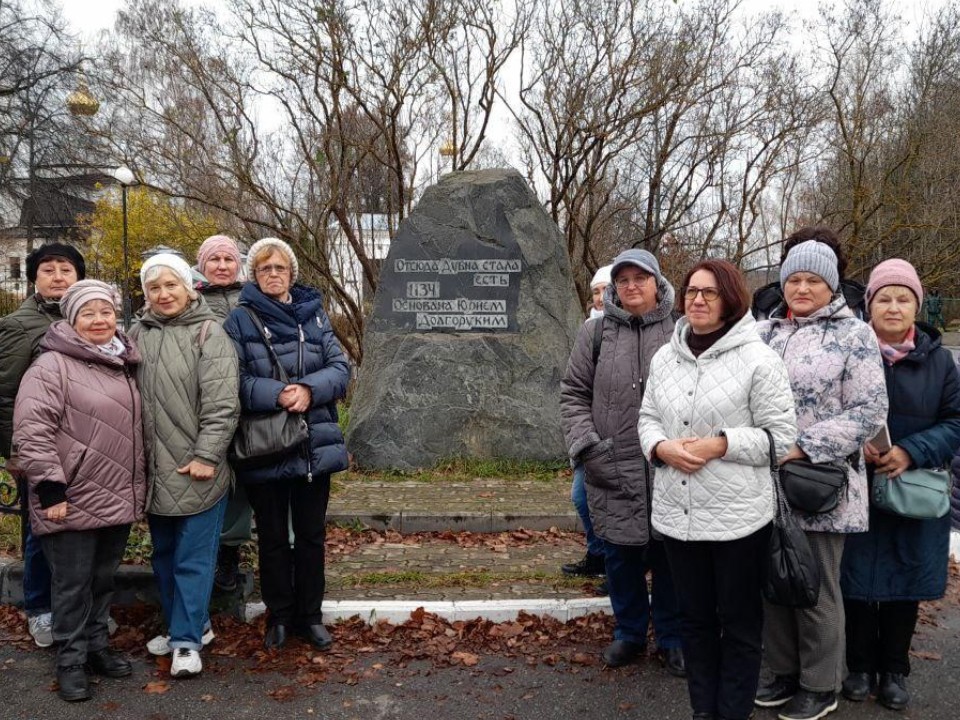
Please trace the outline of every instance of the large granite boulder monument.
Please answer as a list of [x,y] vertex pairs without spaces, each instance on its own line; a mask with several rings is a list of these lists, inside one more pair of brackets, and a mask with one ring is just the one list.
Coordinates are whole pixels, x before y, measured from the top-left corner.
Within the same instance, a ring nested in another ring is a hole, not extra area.
[[364,357],[351,407],[347,447],[362,468],[416,469],[455,457],[551,460],[565,457],[559,410],[560,381],[584,314],[575,291],[562,236],[518,171],[500,169],[451,173],[429,188],[411,215],[401,223],[384,264],[364,339]]

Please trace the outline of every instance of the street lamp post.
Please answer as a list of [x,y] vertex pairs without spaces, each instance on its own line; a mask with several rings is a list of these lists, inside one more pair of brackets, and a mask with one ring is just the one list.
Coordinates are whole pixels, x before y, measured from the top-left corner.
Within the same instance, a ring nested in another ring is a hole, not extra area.
[[113,171],[113,176],[121,186],[122,204],[122,215],[123,233],[122,237],[123,259],[123,289],[122,308],[124,329],[128,331],[131,321],[131,300],[129,284],[128,220],[127,205],[127,190],[129,186],[135,183],[136,179],[132,171],[127,166],[120,166]]

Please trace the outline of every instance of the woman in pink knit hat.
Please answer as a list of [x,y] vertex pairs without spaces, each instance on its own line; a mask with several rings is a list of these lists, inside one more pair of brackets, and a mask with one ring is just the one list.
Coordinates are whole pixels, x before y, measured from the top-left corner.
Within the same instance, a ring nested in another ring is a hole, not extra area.
[[[846,658],[849,673],[841,688],[846,699],[859,702],[875,691],[878,701],[887,708],[903,711],[910,699],[905,680],[910,671],[909,651],[921,601],[942,598],[946,588],[950,525],[949,513],[940,519],[912,519],[870,507],[868,532],[848,536],[841,569],[841,582],[846,618]],[[885,473],[892,482],[900,482],[904,472],[918,468],[945,468],[960,445],[960,375],[950,352],[941,345],[940,331],[916,320],[925,293],[914,266],[902,259],[891,259],[877,265],[871,274],[866,293],[872,327],[880,344],[889,403],[887,422],[889,438],[868,441],[863,451],[872,488],[877,473]]]
[[[238,304],[243,283],[243,260],[237,244],[233,239],[225,235],[215,235],[206,239],[198,250],[197,266],[208,282],[197,288],[222,324]],[[242,486],[238,482],[231,491],[224,519],[217,559],[217,566],[214,581],[216,590],[230,594],[238,589],[241,578],[239,570],[240,546],[251,539],[252,511]]]

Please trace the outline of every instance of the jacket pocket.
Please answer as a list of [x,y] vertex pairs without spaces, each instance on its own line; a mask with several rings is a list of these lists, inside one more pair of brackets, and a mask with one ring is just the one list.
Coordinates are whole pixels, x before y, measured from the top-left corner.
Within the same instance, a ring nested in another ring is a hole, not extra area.
[[581,455],[586,475],[586,482],[598,488],[613,489],[619,489],[620,485],[619,476],[615,454],[613,438],[607,438],[592,446]]
[[86,445],[80,453],[66,477],[66,485],[68,488],[74,484],[79,474],[86,456],[89,449]]

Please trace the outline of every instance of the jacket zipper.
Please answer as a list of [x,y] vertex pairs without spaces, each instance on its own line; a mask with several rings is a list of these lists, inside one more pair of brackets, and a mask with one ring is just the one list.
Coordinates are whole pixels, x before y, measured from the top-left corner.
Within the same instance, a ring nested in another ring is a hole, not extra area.
[[[644,386],[644,367],[643,344],[643,327],[638,321],[638,367],[639,369],[638,382],[640,386],[640,406],[642,404],[645,387]],[[646,512],[648,520],[648,534],[649,532],[649,519],[652,509],[652,485],[649,464],[644,457],[643,462],[645,486],[646,506]]]
[[[311,457],[311,452],[309,432],[309,422],[307,413],[304,413],[304,419],[307,424],[308,432],[308,437],[306,442],[303,447],[305,448],[304,452],[307,466],[307,482],[312,483],[313,479]],[[303,356],[303,347],[305,340],[305,336],[302,324],[298,323],[299,340],[298,347],[298,380],[302,378],[304,369]]]
[[[131,483],[131,487],[133,500],[133,507],[134,515],[136,516],[137,501],[136,500],[136,477],[137,461],[136,432],[132,434],[133,444]],[[125,364],[123,370],[131,399],[131,409],[134,422],[136,418],[135,410],[136,406],[136,396],[131,383],[131,376],[129,367]]]

